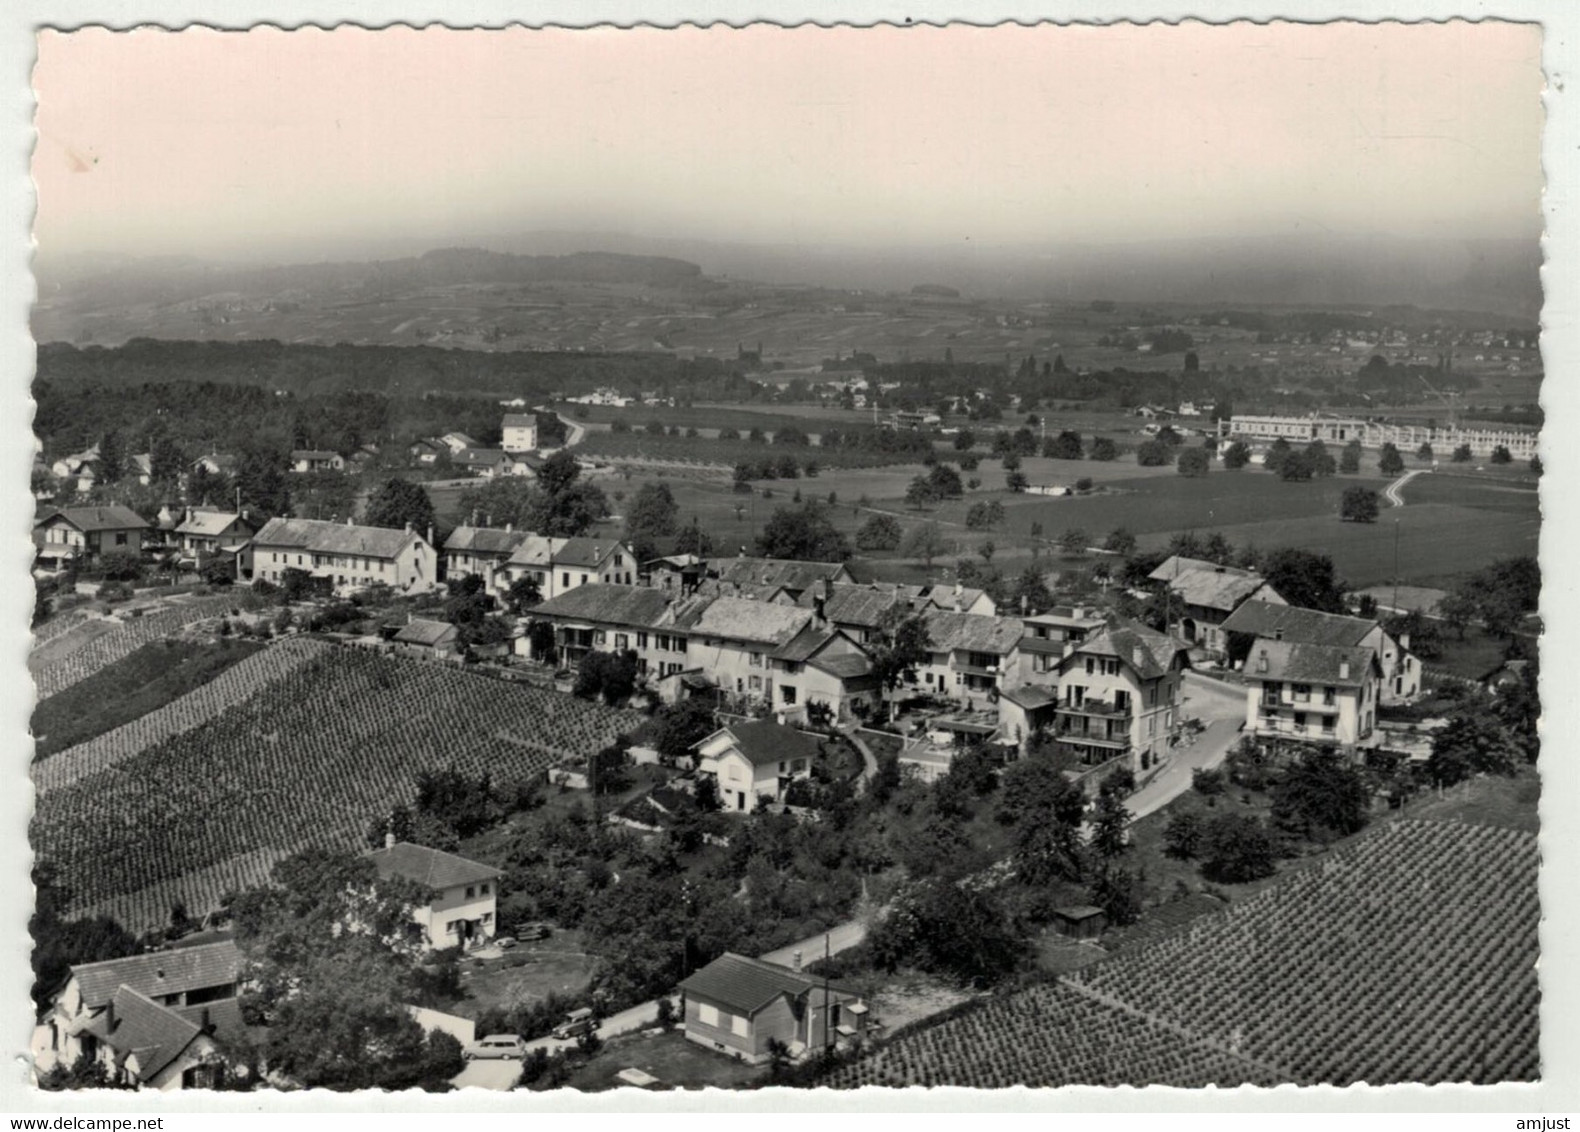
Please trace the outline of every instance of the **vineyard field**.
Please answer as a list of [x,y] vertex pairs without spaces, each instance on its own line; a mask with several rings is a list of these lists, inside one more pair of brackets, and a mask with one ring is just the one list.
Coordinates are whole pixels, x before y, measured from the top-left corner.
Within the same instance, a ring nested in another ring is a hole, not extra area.
[[265,647],[262,643],[227,636],[214,641],[195,637],[177,637],[152,642],[37,704],[30,721],[35,740],[34,761],[42,760],[159,712],[173,701],[221,676],[225,671]]
[[[286,640],[244,658],[215,678],[158,709],[34,764],[32,773],[35,789],[41,795],[126,761],[156,743],[197,728],[313,659],[333,651],[334,645],[303,637]],[[97,678],[91,678],[76,687],[84,687]]]
[[158,610],[118,622],[87,620],[44,642],[28,660],[39,699],[50,697],[133,653],[142,646],[165,637],[194,622],[222,615],[233,607],[250,608],[260,600],[248,591],[237,591],[231,594],[186,598]]
[[1129,948],[1051,984],[1018,991],[904,1035],[837,1069],[826,1082],[836,1087],[931,1085],[974,1087],[1141,1084],[1184,1086],[1222,1084],[1490,1083],[1537,1080],[1539,1070],[1537,840],[1529,834],[1470,822],[1397,821],[1227,910],[1198,917],[1173,934]]
[[1188,1036],[1177,1029],[1102,1002],[1067,986],[1049,983],[993,1000],[948,1020],[899,1037],[858,1061],[842,1066],[821,1083],[836,1088],[931,1086],[968,1086],[974,1088],[1147,1085],[1164,1083],[1180,1087],[1275,1085],[1282,1081],[1277,1071]]
[[[115,906],[133,931],[164,923],[174,892],[195,916],[210,909],[236,876],[253,873],[261,857],[315,845],[357,848],[370,821],[410,798],[417,771],[447,766],[508,781],[529,777],[569,754],[585,755],[639,724],[641,717],[558,694],[425,663],[334,649],[308,659],[201,724],[157,740],[135,754],[41,794],[31,827],[35,853],[56,863],[80,913]],[[67,751],[39,765],[41,770],[71,755]]]

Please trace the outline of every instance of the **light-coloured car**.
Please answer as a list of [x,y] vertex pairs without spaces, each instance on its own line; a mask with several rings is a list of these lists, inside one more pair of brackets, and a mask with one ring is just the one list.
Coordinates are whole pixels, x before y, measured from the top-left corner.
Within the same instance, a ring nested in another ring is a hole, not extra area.
[[565,1018],[552,1032],[552,1037],[561,1040],[574,1039],[585,1033],[596,1031],[597,1021],[592,1010],[588,1008],[581,1008],[568,1013]]
[[468,1060],[499,1059],[524,1059],[526,1052],[526,1043],[520,1036],[512,1034],[487,1036],[463,1048],[463,1059]]

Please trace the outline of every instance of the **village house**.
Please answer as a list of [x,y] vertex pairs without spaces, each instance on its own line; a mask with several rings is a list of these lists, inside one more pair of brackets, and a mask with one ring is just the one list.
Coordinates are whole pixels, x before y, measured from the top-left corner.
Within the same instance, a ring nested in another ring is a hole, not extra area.
[[444,445],[453,457],[468,449],[481,449],[483,445],[468,435],[457,431],[451,431],[437,438],[438,442]]
[[1223,625],[1224,632],[1239,635],[1241,641],[1252,638],[1262,638],[1342,648],[1368,648],[1375,654],[1381,675],[1376,701],[1385,706],[1413,702],[1421,693],[1422,668],[1418,659],[1410,652],[1408,634],[1396,640],[1376,620],[1327,613],[1260,599],[1243,604]]
[[326,580],[336,593],[348,593],[374,584],[384,584],[404,593],[424,593],[436,588],[438,560],[430,541],[413,531],[361,526],[318,520],[272,518],[248,545],[238,551],[238,576],[249,581],[262,579],[278,585],[291,568]]
[[1375,652],[1370,646],[1340,646],[1259,637],[1252,645],[1243,671],[1246,679],[1246,733],[1263,737],[1283,738],[1334,746],[1350,751],[1377,743],[1376,710],[1383,673]]
[[696,554],[676,554],[656,558],[642,565],[642,574],[647,585],[678,595],[689,595],[696,592],[706,573],[707,562]]
[[505,451],[512,453],[523,453],[535,451],[538,447],[538,421],[534,414],[508,413],[503,416],[502,427],[502,446]]
[[485,592],[497,597],[503,590],[498,586],[496,575],[506,567],[513,552],[534,535],[529,531],[515,531],[509,523],[502,529],[465,525],[455,528],[445,542],[443,549],[444,578],[457,579],[472,575],[482,578],[485,584]]
[[858,994],[838,984],[764,961],[727,953],[681,982],[684,1033],[689,1041],[756,1065],[770,1059],[769,1041],[782,1042],[793,1057],[867,1038],[872,1018],[869,1010]]
[[1058,701],[1054,730],[1060,749],[1074,756],[1085,767],[1105,771],[1111,767],[1126,766],[1139,775],[1167,757],[1178,721],[1178,705],[1184,671],[1189,667],[1188,652],[1177,642],[1138,623],[1114,623],[1071,648],[1058,667]]
[[1283,598],[1256,572],[1176,555],[1166,560],[1148,576],[1168,595],[1167,615],[1169,628],[1178,627],[1178,634],[1187,644],[1199,647],[1221,660],[1228,655],[1227,634],[1223,625],[1239,607],[1249,601],[1279,606],[1287,605]]
[[885,618],[900,615],[890,612],[897,607],[908,609],[904,599],[895,588],[847,584],[835,585],[820,580],[802,594],[798,605],[819,611],[829,624],[859,644],[869,643],[877,636]]
[[452,454],[452,460],[457,470],[470,475],[485,479],[500,478],[510,475],[515,462],[501,449],[466,448]]
[[745,706],[797,709],[800,705],[798,684],[789,681],[790,692],[776,691],[776,676],[798,674],[791,670],[799,662],[775,655],[792,642],[816,620],[814,611],[791,605],[779,605],[728,596],[693,602],[686,612],[676,617],[677,627],[687,635],[687,669],[701,669],[713,684]]
[[781,801],[791,781],[808,776],[819,749],[818,739],[794,728],[769,721],[746,721],[731,724],[709,735],[693,746],[698,773],[710,775],[715,779],[722,808],[730,812],[751,813],[762,804]]
[[941,698],[953,700],[968,708],[985,708],[994,704],[1001,689],[1014,683],[1014,674],[1019,664],[1018,648],[1023,634],[1023,626],[1017,619],[931,609],[922,614],[930,642],[930,657],[927,663],[917,667],[916,674],[923,690]]
[[43,570],[59,570],[75,563],[93,564],[109,553],[124,553],[136,557],[141,555],[144,539],[151,526],[135,512],[124,506],[111,505],[98,507],[87,506],[48,510],[36,521],[33,530],[33,539],[37,548],[36,567]]
[[237,458],[233,455],[216,453],[210,453],[199,457],[189,465],[189,471],[194,472],[201,470],[211,475],[221,475],[228,476],[234,474],[238,466]]
[[1055,607],[1047,612],[1021,617],[1024,631],[1019,647],[1019,664],[1005,686],[1044,685],[1056,680],[1059,665],[1072,644],[1077,644],[1106,627],[1107,621],[1094,610],[1087,607]]
[[853,580],[844,564],[749,557],[741,555],[736,558],[723,560],[718,567],[719,593],[734,596],[750,596],[756,593],[783,591],[790,602],[798,601],[813,584],[821,580],[833,583],[848,583]]
[[407,623],[399,628],[390,639],[398,652],[420,659],[454,659],[461,655],[462,650],[459,640],[459,630],[455,625],[442,621],[419,618],[410,618]]
[[408,447],[408,453],[413,462],[421,466],[431,466],[438,462],[441,456],[449,457],[450,448],[437,438],[421,438]]
[[338,452],[326,450],[293,450],[290,455],[292,471],[296,473],[331,472],[340,472],[345,470],[345,460]]
[[422,929],[425,945],[429,950],[480,947],[496,935],[497,888],[501,870],[447,852],[396,840],[389,835],[385,848],[367,853],[381,879],[401,878],[418,884],[432,894],[427,902],[412,909],[412,920]]
[[184,563],[195,564],[206,556],[221,553],[233,553],[253,537],[257,529],[257,525],[243,514],[203,508],[186,508],[183,517],[173,529],[179,548],[179,557]]
[[43,1073],[56,1065],[73,1066],[80,1056],[101,1064],[115,1083],[159,1091],[217,1087],[226,1071],[222,1045],[244,1034],[237,996],[240,954],[232,941],[226,940],[73,966],[64,986],[56,993],[33,1039],[35,1066]]
[[621,541],[586,537],[560,538],[533,534],[518,545],[496,576],[498,589],[506,590],[518,580],[529,578],[537,583],[543,598],[550,599],[581,585],[596,584],[635,585],[638,579],[636,559],[628,544]]
[[[593,583],[573,588],[531,609],[528,617],[552,623],[559,664],[574,669],[588,652],[635,653],[638,675],[661,678],[682,671],[686,665],[686,637],[673,629],[672,595],[649,587]],[[530,637],[517,638],[518,653],[530,654]]]

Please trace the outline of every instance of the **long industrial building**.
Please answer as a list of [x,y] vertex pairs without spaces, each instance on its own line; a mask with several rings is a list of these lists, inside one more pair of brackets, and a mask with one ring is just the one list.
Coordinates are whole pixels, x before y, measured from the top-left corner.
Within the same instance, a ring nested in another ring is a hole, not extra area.
[[1357,439],[1364,447],[1379,448],[1386,443],[1393,443],[1402,451],[1413,451],[1426,442],[1438,456],[1445,458],[1462,445],[1469,445],[1472,455],[1479,458],[1489,457],[1500,446],[1506,448],[1514,459],[1527,460],[1538,453],[1538,432],[1503,429],[1468,429],[1457,427],[1431,427],[1313,414],[1308,416],[1236,416],[1220,423],[1220,438],[1262,441],[1284,439],[1292,443],[1303,443],[1319,439],[1326,444],[1343,445]]

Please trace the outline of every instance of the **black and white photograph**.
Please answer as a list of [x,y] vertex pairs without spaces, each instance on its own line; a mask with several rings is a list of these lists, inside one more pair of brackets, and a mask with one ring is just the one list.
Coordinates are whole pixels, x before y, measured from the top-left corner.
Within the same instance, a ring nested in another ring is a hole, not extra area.
[[31,1001],[14,998],[15,1059],[36,1095],[393,1090],[452,1095],[674,1091],[1485,1086],[1549,1082],[1540,874],[1551,747],[1543,508],[1572,459],[1547,422],[1543,148],[1546,30],[1539,19],[534,27],[39,27],[32,42],[31,374],[31,529],[29,684]]

